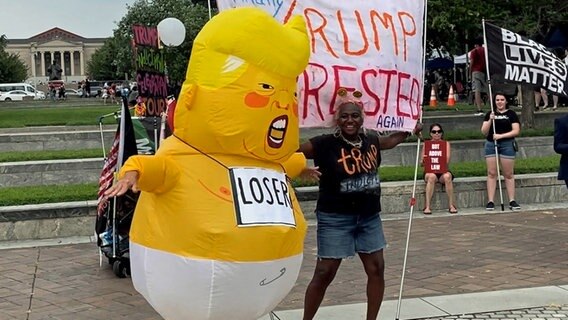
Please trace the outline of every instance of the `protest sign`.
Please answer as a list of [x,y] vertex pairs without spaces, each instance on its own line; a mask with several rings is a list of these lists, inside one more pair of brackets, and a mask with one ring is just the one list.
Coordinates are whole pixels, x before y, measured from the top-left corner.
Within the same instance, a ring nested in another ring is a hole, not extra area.
[[448,171],[447,164],[447,141],[438,141],[426,140],[424,143],[424,160],[423,164],[425,173],[444,173]]
[[133,25],[132,28],[134,36],[133,41],[135,56],[136,78],[139,94],[146,107],[146,116],[158,116],[166,110],[167,87],[167,83],[165,59],[163,53],[159,47],[159,40],[157,28],[140,25]]
[[486,46],[488,57],[488,65],[490,76],[498,75],[503,77],[505,81],[528,84],[546,89],[554,94],[561,95],[567,95],[568,81],[568,73],[566,64],[543,45],[513,32],[485,22],[484,26],[486,41]]
[[341,88],[346,88],[349,92],[360,91],[363,95],[361,99],[365,112],[365,127],[383,131],[397,130],[411,131],[420,117],[423,87],[423,44],[424,0],[363,0],[341,1],[313,0],[217,0],[219,10],[245,6],[259,7],[267,11],[280,21],[285,22],[293,15],[302,15],[305,19],[310,38],[311,54],[309,66],[298,79],[298,99],[300,122],[302,127],[330,126],[337,106],[337,91]]

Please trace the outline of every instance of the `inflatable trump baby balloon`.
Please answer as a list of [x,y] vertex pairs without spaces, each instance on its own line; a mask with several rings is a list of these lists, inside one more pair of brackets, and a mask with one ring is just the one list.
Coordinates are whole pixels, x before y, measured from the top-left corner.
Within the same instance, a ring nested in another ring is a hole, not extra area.
[[186,77],[176,108],[174,135],[165,140],[155,156],[131,156],[121,171],[122,181],[133,175],[141,192],[130,232],[130,252],[132,279],[135,287],[164,319],[257,319],[270,311],[284,298],[294,285],[301,265],[306,224],[292,188],[286,177],[303,168],[305,160],[292,157],[299,145],[299,120],[295,96],[296,78],[306,68],[309,57],[309,42],[302,17],[294,17],[286,25],[282,25],[262,10],[253,8],[238,8],[222,12],[207,23],[195,39]]

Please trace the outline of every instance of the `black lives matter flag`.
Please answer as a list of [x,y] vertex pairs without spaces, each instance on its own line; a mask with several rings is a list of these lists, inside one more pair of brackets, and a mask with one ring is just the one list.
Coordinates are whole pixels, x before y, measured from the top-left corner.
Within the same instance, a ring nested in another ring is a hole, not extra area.
[[505,81],[528,84],[546,89],[554,94],[563,95],[568,95],[568,80],[567,82],[568,73],[566,64],[553,53],[549,51],[546,47],[532,40],[510,31],[488,23],[484,21],[484,27],[486,39],[486,48],[488,55],[488,66],[490,75],[501,75]]

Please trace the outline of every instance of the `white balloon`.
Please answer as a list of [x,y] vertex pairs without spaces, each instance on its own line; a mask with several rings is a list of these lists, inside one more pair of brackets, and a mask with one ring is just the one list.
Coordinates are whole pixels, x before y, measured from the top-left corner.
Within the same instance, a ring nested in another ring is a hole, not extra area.
[[157,26],[158,31],[161,41],[167,46],[177,46],[181,44],[185,40],[185,36],[186,32],[185,27],[179,19],[170,17],[162,20]]

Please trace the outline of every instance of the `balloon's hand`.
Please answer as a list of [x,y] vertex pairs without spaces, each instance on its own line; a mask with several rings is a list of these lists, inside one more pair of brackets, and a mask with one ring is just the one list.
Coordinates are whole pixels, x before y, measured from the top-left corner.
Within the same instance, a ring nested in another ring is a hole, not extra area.
[[306,167],[300,174],[300,178],[304,180],[311,181],[319,181],[320,175],[321,177],[321,172],[319,171],[319,167],[315,166],[317,167]]
[[125,173],[124,177],[116,182],[112,187],[107,190],[104,194],[106,198],[123,195],[130,189],[134,192],[139,192],[137,185],[138,175],[138,171],[129,171]]

